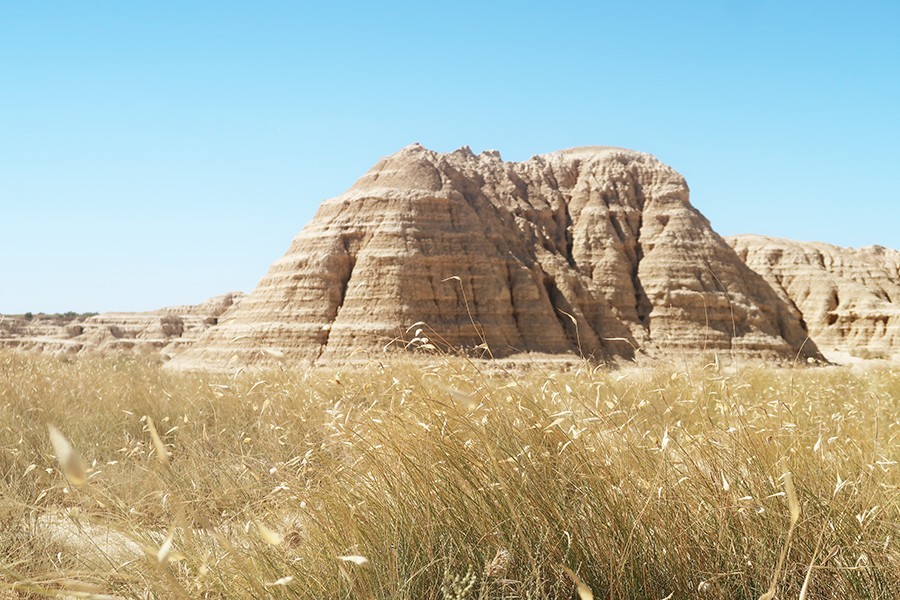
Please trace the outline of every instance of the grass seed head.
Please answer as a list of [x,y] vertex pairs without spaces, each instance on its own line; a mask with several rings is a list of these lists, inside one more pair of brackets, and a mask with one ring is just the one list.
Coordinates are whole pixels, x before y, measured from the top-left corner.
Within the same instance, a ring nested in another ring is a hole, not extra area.
[[798,522],[800,515],[800,506],[792,480],[792,476],[790,472],[785,474],[785,485],[790,512],[791,526],[793,526]]
[[580,600],[594,600],[594,596],[590,587],[586,585],[574,571],[566,566],[561,567],[576,586],[576,591]]
[[83,485],[87,481],[87,476],[85,470],[81,461],[71,444],[66,438],[57,428],[52,425],[48,425],[49,437],[63,473],[69,482],[77,486]]
[[504,575],[510,566],[512,556],[509,550],[500,548],[497,552],[493,559],[485,565],[485,576],[490,578],[493,577],[500,577]]
[[169,454],[159,435],[152,419],[148,415],[146,418],[149,432],[151,436],[154,447],[156,451],[157,458],[163,466],[168,467],[169,465]]
[[275,546],[279,545],[284,541],[284,537],[279,533],[269,528],[260,522],[256,522],[255,524],[260,537],[265,543]]

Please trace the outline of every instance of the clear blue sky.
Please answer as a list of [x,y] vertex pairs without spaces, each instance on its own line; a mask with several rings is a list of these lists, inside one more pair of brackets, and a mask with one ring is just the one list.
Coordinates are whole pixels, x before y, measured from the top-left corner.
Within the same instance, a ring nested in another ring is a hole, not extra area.
[[325,198],[340,194],[380,158],[414,141],[443,152],[468,144],[476,151],[495,147],[508,161],[576,145],[617,145],[652,153],[687,176],[694,203],[723,235],[749,232],[854,246],[879,244],[900,249],[900,6],[898,2],[717,2],[368,2],[350,3],[254,2],[0,2],[0,312],[140,310],[196,301],[229,290],[251,290]]

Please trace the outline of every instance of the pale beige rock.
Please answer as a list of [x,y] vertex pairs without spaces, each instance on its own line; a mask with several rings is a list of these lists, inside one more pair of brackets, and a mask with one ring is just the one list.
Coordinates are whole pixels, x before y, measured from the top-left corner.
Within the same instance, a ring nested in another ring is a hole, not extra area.
[[854,249],[813,242],[800,242],[754,235],[743,235],[726,239],[752,269],[764,277],[783,299],[795,305],[802,314],[811,335],[821,350],[826,353],[848,353],[860,356],[887,356],[900,354],[900,252],[878,246]]
[[631,358],[637,350],[649,353],[724,350],[743,355],[789,358],[819,355],[794,308],[744,264],[689,201],[688,186],[678,173],[647,154],[609,147],[579,148],[537,156],[520,163],[504,162],[496,151],[474,155],[467,147],[444,155],[414,144],[379,162],[346,193],[326,202],[243,303],[172,362],[179,367],[219,367],[285,360],[309,362],[379,354],[393,340],[410,338],[418,328],[438,347],[475,348],[484,343],[495,357],[527,352]]
[[178,350],[194,342],[201,333],[218,322],[219,318],[242,300],[243,293],[234,292],[212,298],[200,304],[164,308],[156,311],[129,313],[105,313],[89,317],[83,320],[70,322],[57,318],[35,318],[31,320],[7,318],[0,318],[0,347],[11,347],[19,349],[74,354],[123,350],[132,352],[159,353],[165,358],[170,358]]
[[60,547],[63,552],[72,553],[76,556],[79,563],[96,568],[109,568],[115,566],[125,567],[129,563],[146,557],[151,548],[145,549],[130,537],[119,531],[107,526],[95,524],[64,513],[52,512],[37,515],[32,526],[32,532]]

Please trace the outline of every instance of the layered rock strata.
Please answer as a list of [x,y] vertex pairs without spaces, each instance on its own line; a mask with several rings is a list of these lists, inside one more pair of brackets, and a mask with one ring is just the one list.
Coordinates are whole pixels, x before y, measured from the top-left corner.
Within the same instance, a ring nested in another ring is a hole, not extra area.
[[607,147],[579,148],[537,156],[520,163],[504,162],[496,151],[474,155],[467,147],[444,155],[414,144],[379,162],[342,196],[325,201],[282,258],[275,262],[252,294],[172,362],[183,367],[211,367],[269,361],[274,357],[313,362],[375,353],[421,328],[431,344],[451,348],[488,348],[494,357],[527,352],[630,358],[637,352],[728,350],[743,355],[789,358],[818,356],[796,308],[746,265],[689,202],[689,190],[682,176],[648,154]]
[[150,353],[159,352],[165,358],[171,358],[177,351],[194,342],[202,332],[218,323],[220,317],[239,303],[244,294],[234,292],[212,298],[200,304],[171,307],[149,312],[119,313],[105,313],[84,318],[68,320],[62,317],[0,318],[0,346],[29,350],[76,354],[119,350]]
[[812,337],[824,352],[844,352],[864,357],[884,357],[900,353],[900,252],[878,246],[854,249],[813,242],[800,242],[754,235],[745,235],[727,238],[740,257],[772,286],[782,299],[796,307],[802,314]]

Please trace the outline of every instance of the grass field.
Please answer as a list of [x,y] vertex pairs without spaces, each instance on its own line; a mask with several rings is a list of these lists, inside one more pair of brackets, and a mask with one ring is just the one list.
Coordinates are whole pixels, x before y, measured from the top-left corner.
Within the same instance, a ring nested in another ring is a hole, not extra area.
[[887,367],[864,372],[830,368],[792,369],[593,370],[492,372],[459,359],[369,365],[341,370],[220,375],[171,373],[139,359],[62,359],[2,352],[0,359],[0,470],[4,477],[0,513],[0,597],[251,598],[667,598],[900,598],[900,372]]

